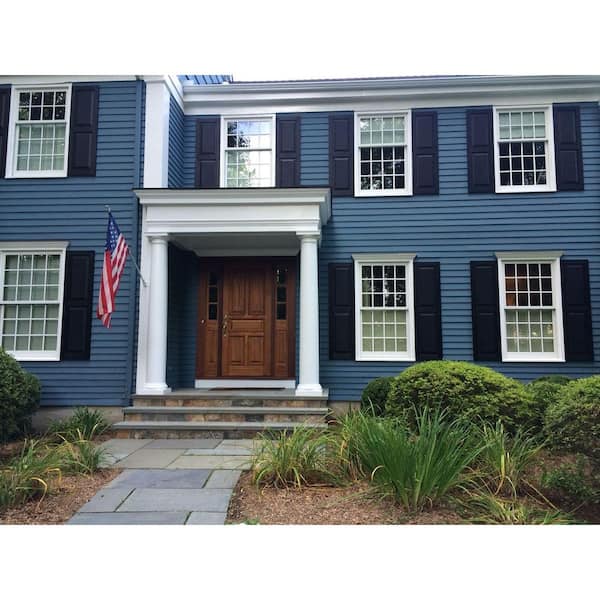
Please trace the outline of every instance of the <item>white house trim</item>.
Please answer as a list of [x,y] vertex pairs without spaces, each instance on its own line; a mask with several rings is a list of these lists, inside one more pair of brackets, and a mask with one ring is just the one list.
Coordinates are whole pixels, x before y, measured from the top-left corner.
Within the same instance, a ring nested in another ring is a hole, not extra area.
[[163,77],[147,78],[146,86],[145,128],[144,149],[144,175],[143,179],[145,187],[164,188],[168,186],[168,171],[170,98],[170,94],[166,79]]
[[[263,234],[280,234],[300,242],[300,378],[298,394],[322,394],[319,378],[319,336],[318,273],[317,247],[322,227],[332,215],[329,188],[246,188],[205,190],[189,189],[140,189],[135,191],[142,206],[142,231],[141,266],[142,276],[149,282],[147,287],[140,288],[136,393],[162,393],[168,390],[165,379],[166,371],[166,326],[168,266],[166,262],[167,237],[179,234],[204,234],[217,241],[220,234],[254,233]],[[185,245],[185,235],[176,238],[178,245]],[[265,246],[269,245],[269,236],[265,235]],[[152,289],[157,283],[163,289],[159,290]],[[202,249],[194,248],[197,253]]]

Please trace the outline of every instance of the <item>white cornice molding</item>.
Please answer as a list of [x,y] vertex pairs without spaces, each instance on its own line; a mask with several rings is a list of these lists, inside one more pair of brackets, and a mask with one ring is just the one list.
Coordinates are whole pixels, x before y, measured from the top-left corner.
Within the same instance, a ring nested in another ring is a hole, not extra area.
[[235,112],[241,115],[259,112],[309,112],[333,110],[361,110],[415,108],[436,106],[443,107],[489,104],[501,105],[509,103],[538,103],[578,101],[600,101],[600,76],[551,76],[511,77],[497,76],[484,77],[466,76],[462,77],[420,78],[395,78],[391,79],[279,82],[218,84],[208,85],[182,84],[185,114],[222,114],[226,112]]
[[124,75],[119,75],[14,75],[0,76],[0,85],[12,84],[15,85],[53,85],[80,82],[98,82],[125,81],[134,81],[139,77],[135,75]]
[[538,251],[510,251],[496,252],[495,255],[498,259],[503,261],[514,260],[555,260],[560,258],[565,253],[562,251],[540,250]]

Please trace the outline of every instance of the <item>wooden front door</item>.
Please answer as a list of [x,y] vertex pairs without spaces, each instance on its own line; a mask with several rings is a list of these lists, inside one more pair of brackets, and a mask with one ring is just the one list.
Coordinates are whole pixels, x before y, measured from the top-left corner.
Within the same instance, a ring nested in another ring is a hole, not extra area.
[[294,376],[295,354],[295,260],[285,259],[221,259],[203,263],[200,278],[199,318],[196,375],[198,379],[228,378],[232,379],[249,378],[286,378]]

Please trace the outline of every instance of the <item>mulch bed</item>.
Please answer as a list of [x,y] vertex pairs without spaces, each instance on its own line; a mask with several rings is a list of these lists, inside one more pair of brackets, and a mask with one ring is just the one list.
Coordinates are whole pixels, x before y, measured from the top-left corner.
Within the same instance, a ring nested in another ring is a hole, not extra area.
[[60,482],[56,482],[51,491],[41,500],[32,500],[21,506],[8,509],[0,515],[0,524],[59,524],[64,523],[70,519],[80,507],[93,497],[97,491],[109,482],[121,472],[117,469],[103,469],[92,475],[66,475],[61,477]]
[[371,525],[398,524],[419,524],[460,523],[464,521],[455,513],[448,509],[429,511],[415,515],[407,513],[390,501],[373,497],[370,487],[364,482],[359,482],[347,487],[309,486],[311,487],[281,489],[269,488],[260,489],[251,482],[252,473],[246,472],[240,478],[232,496],[226,523],[344,525],[360,524]]

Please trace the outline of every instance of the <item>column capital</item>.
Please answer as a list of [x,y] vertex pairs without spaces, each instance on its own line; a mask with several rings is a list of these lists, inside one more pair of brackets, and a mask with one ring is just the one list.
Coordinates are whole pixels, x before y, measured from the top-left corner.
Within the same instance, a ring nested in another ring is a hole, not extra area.
[[166,233],[153,233],[151,234],[147,234],[148,240],[149,238],[150,243],[154,244],[157,243],[167,243],[169,239],[169,235]]
[[320,241],[321,236],[320,233],[310,232],[311,233],[296,232],[296,234],[302,243],[303,242],[309,242],[314,241],[316,242]]

